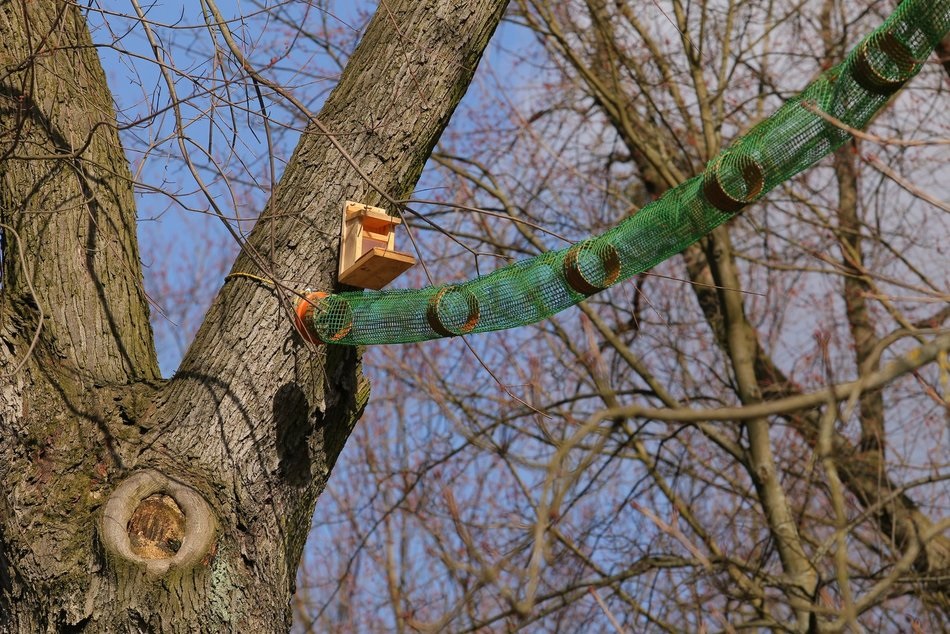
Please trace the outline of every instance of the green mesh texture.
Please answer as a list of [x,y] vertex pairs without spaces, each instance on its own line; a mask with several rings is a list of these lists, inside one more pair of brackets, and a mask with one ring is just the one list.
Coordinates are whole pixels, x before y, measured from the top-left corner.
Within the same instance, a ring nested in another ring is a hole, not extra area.
[[420,289],[338,293],[319,300],[307,318],[307,326],[325,343],[356,345],[402,343],[512,328],[539,321],[576,304],[592,294],[650,268],[681,251],[779,184],[817,162],[852,136],[807,108],[809,104],[854,128],[862,129],[904,83],[916,74],[950,27],[950,0],[905,0],[887,21],[858,44],[845,61],[824,73],[804,90],[714,158],[701,175],[684,182],[605,233],[559,251],[547,252],[460,284],[425,287]]

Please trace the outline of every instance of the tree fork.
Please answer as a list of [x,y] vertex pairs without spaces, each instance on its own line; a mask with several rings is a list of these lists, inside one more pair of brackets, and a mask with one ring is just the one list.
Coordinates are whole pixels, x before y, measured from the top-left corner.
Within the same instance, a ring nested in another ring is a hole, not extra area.
[[[13,632],[60,631],[287,631],[296,570],[316,503],[336,459],[369,398],[358,349],[317,350],[299,339],[279,294],[239,277],[224,283],[175,378],[162,384],[157,375],[138,258],[131,184],[104,78],[78,6],[54,0],[0,3],[0,123],[6,132],[0,163],[5,250],[0,329],[0,375],[12,377],[0,383],[0,629]],[[315,125],[308,126],[233,270],[304,279],[327,289],[334,288],[339,205],[346,198],[374,204],[384,192],[398,200],[412,189],[432,149],[466,89],[480,57],[508,4],[503,0],[398,0],[382,4],[318,117],[361,168],[357,170]],[[15,257],[15,243],[22,238],[25,259]]]

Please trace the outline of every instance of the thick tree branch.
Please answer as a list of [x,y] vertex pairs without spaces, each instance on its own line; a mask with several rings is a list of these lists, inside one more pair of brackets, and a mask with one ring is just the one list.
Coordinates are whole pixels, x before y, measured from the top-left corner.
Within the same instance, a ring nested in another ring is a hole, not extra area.
[[[800,629],[807,629],[811,616],[809,609],[819,578],[805,551],[795,518],[785,490],[780,480],[772,448],[768,422],[764,416],[747,419],[746,426],[749,442],[749,474],[755,486],[784,568],[799,595],[788,597],[795,606]],[[707,241],[707,257],[716,285],[719,303],[723,312],[726,337],[726,350],[732,363],[739,398],[745,406],[760,404],[764,398],[756,374],[755,361],[758,343],[755,331],[745,314],[741,295],[733,290],[741,287],[727,227],[719,227],[711,233]]]
[[[0,219],[14,231],[3,231],[11,254],[3,262],[3,295],[22,315],[36,301],[48,318],[42,340],[66,359],[81,376],[100,382],[115,383],[159,377],[142,278],[136,231],[136,212],[132,192],[132,177],[116,131],[112,98],[84,21],[76,4],[46,1],[29,3],[9,2],[0,4]],[[13,256],[20,247],[27,258]],[[27,288],[30,275],[36,294]]]
[[[166,386],[92,387],[158,376],[140,281],[130,175],[115,133],[115,119],[104,78],[79,10],[72,3],[49,1],[0,3],[0,40],[3,204],[1,221],[22,237],[29,261],[4,257],[4,318],[0,323],[0,372],[8,372],[31,333],[29,280],[48,321],[33,361],[11,389],[1,389],[0,629],[27,632],[51,629],[182,631],[287,631],[296,572],[317,498],[369,396],[357,349],[321,349],[299,340],[288,314],[293,295],[241,276],[225,281],[177,375]],[[472,78],[482,52],[505,11],[506,0],[396,0],[382,3],[315,125],[308,126],[233,270],[328,289],[334,288],[342,202],[406,198]]]
[[870,391],[877,391],[895,380],[936,361],[940,354],[950,351],[950,334],[941,334],[928,343],[889,363],[883,368],[856,380],[835,385],[821,390],[743,406],[705,409],[679,408],[652,408],[634,405],[603,409],[597,412],[593,418],[599,421],[617,418],[643,418],[655,420],[688,423],[711,421],[740,421],[779,415],[789,415],[819,407],[830,402],[840,402]]

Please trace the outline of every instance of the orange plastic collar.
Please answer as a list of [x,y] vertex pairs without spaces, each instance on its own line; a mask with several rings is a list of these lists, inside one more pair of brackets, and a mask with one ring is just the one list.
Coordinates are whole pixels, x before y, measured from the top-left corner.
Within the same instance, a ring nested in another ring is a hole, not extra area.
[[295,311],[294,326],[303,339],[308,342],[314,344],[319,344],[324,342],[307,326],[309,314],[312,311],[317,300],[327,297],[329,293],[321,292],[310,292],[296,300]]

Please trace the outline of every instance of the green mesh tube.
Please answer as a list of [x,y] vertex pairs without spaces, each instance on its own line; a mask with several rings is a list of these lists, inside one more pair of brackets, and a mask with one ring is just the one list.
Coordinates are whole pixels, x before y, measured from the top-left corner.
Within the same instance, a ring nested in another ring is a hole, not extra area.
[[308,330],[323,342],[350,345],[405,343],[512,328],[540,321],[577,303],[591,295],[650,268],[686,248],[782,182],[804,170],[850,139],[851,135],[805,107],[806,102],[853,128],[864,128],[895,92],[914,76],[950,28],[950,0],[905,0],[887,21],[858,44],[843,62],[822,74],[804,90],[710,161],[704,173],[684,182],[605,233],[561,250],[545,253],[460,284],[401,290],[338,293],[319,299],[302,320]]

